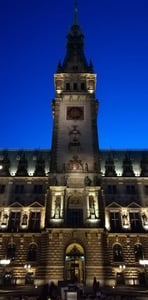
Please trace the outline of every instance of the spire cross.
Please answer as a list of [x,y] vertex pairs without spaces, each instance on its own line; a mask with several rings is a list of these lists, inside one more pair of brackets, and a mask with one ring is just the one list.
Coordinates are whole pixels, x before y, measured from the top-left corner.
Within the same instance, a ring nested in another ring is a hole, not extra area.
[[74,24],[78,24],[78,3],[76,0],[74,3]]

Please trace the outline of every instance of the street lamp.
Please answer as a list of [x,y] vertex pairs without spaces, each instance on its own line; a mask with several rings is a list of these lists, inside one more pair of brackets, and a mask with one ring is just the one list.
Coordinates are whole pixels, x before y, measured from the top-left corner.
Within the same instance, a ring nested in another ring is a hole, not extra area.
[[119,265],[119,269],[123,271],[126,267],[125,265]]
[[30,270],[31,266],[30,264],[26,264],[25,263],[24,268],[28,270],[29,268]]
[[3,258],[5,259],[1,259],[0,261],[0,265],[3,267],[1,277],[1,283],[4,283],[5,269],[6,266],[10,264],[11,260],[9,259]]

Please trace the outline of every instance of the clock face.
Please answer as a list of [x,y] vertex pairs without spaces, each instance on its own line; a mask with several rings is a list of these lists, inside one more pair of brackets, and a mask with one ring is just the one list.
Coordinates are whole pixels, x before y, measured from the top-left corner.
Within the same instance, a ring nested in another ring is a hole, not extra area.
[[69,106],[71,107],[67,107],[67,120],[84,120],[84,107],[75,107]]

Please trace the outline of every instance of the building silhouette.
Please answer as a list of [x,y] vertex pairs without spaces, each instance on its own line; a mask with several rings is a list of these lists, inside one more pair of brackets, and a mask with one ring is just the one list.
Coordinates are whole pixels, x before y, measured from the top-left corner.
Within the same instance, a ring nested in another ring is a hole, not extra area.
[[[93,70],[92,62],[88,63],[84,51],[84,37],[77,19],[77,12],[75,11],[74,21],[67,36],[67,45],[66,54],[63,62],[58,65],[56,74],[54,75],[55,97],[52,102],[52,108],[54,120],[52,145],[51,150],[0,150],[0,253],[1,263],[0,270],[2,283],[9,284],[15,281],[18,284],[26,284],[33,283],[38,285],[53,281],[77,282],[83,284],[92,285],[94,276],[103,285],[123,284],[128,285],[139,285],[147,281],[148,271],[144,260],[148,260],[148,151],[139,151],[99,150],[97,120],[99,103],[95,96],[96,84],[96,75]],[[143,265],[139,264],[141,259]]]

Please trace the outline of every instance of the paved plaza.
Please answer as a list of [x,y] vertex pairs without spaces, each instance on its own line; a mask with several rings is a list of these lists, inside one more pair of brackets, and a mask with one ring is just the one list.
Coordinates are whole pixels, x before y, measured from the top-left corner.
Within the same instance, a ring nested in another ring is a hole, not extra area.
[[[84,292],[84,294],[76,293],[65,293],[64,297],[60,296],[62,297],[57,298],[57,300],[79,300],[83,299],[88,300],[100,300],[98,299],[106,300],[148,300],[148,289],[145,287],[132,287],[121,286],[113,288],[107,287],[102,287],[100,288],[100,292],[98,296],[94,296],[92,291],[90,288],[86,288]],[[49,300],[50,298],[51,297],[44,295],[46,294],[42,294],[42,289],[41,287],[27,286],[21,286],[23,287],[7,288],[1,288],[0,291],[0,300]]]

